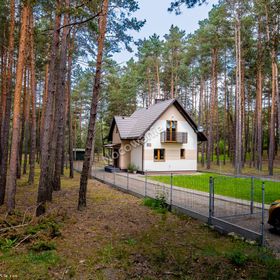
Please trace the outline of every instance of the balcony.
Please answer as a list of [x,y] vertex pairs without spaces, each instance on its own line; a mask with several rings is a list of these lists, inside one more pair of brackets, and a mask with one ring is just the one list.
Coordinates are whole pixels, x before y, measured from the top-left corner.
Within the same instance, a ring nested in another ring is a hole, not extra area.
[[161,133],[161,143],[187,143],[188,141],[188,133],[180,132],[174,132],[166,131]]

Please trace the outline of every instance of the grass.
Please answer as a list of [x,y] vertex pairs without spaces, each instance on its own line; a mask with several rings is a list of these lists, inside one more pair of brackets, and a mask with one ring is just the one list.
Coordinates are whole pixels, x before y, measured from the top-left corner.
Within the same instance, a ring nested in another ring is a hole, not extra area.
[[9,280],[14,278],[19,279],[50,279],[49,271],[53,268],[58,266],[60,264],[61,260],[56,251],[48,251],[39,253],[29,252],[23,252],[19,253],[15,251],[9,251],[0,256],[0,263],[4,263],[0,269],[0,275],[7,275]]
[[[263,160],[262,170],[261,171],[256,168],[252,166],[250,166],[249,161],[246,163],[242,169],[242,174],[244,175],[253,176],[264,177],[268,177],[280,180],[280,162],[278,158],[274,161],[274,175],[272,176],[268,176],[269,173],[268,168],[268,160]],[[227,158],[225,164],[223,164],[223,160],[222,156],[220,159],[220,163],[218,166],[216,163],[216,159],[214,156],[214,160],[211,164],[211,168],[209,169],[208,170],[206,164],[202,165],[199,160],[198,163],[198,170],[203,171],[209,171],[214,173],[229,174],[234,174],[235,170],[233,164]]]
[[[49,204],[46,216],[31,220],[29,216],[23,214],[36,200],[36,186],[27,186],[23,177],[17,191],[17,215],[9,218],[9,224],[18,225],[24,220],[31,223],[27,226],[0,235],[0,275],[6,275],[10,278],[26,279],[158,279],[217,279],[280,279],[280,261],[275,258],[271,251],[259,247],[230,237],[221,235],[198,221],[166,211],[164,199],[150,200],[141,200],[130,195],[119,192],[103,184],[90,180],[88,187],[88,194],[87,207],[83,212],[77,211],[76,204],[78,196],[79,175],[75,173],[75,178],[71,180],[66,177],[62,177],[62,191],[54,193],[53,202]],[[0,210],[0,229],[4,228],[6,219],[5,210],[2,206]],[[30,239],[18,244],[27,235],[31,235]]]
[[[180,187],[185,188],[202,191],[205,192],[209,192],[209,180],[210,176],[214,177],[215,183],[215,194],[223,195],[225,196],[243,199],[250,200],[251,196],[251,178],[237,178],[229,176],[214,174],[216,173],[198,173],[193,175],[173,175],[173,185]],[[265,203],[269,204],[270,203],[277,199],[280,199],[280,182],[275,182],[266,180],[268,181],[264,181],[265,185]],[[262,202],[262,181],[258,179],[254,179],[254,202]],[[150,179],[161,182],[166,184],[170,184],[170,176],[151,176]]]

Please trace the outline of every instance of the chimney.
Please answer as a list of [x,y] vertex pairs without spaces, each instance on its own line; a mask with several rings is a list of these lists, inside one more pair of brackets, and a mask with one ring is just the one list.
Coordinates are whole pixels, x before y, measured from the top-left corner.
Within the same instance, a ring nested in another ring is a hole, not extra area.
[[155,104],[157,104],[163,101],[165,101],[165,99],[163,98],[159,98],[161,99],[158,98],[156,99],[155,100]]

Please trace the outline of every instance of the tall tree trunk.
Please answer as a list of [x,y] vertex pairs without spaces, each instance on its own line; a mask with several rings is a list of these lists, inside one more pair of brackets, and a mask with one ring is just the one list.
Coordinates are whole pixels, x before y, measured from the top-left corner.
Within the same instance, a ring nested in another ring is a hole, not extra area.
[[212,49],[212,60],[211,64],[212,72],[211,85],[210,104],[209,128],[208,138],[207,157],[207,169],[210,169],[211,165],[212,154],[213,148],[213,140],[214,123],[213,123],[215,119],[216,95],[216,82],[217,62],[217,55],[218,51],[216,48]]
[[1,136],[1,140],[2,154],[0,160],[1,161],[0,168],[1,166],[0,173],[0,205],[3,205],[5,196],[6,185],[7,171],[8,165],[9,139],[10,117],[11,113],[12,93],[12,69],[13,65],[14,43],[15,17],[15,0],[10,0],[10,13],[9,36],[8,57],[7,66],[6,87],[6,104],[3,117],[2,116]]
[[235,30],[235,35],[236,57],[236,100],[235,104],[236,110],[236,133],[235,138],[236,136],[235,145],[235,172],[237,176],[241,173],[242,165],[242,125],[241,121],[242,121],[241,98],[241,92],[242,76],[241,71],[242,73],[241,56],[241,26],[240,15],[238,15],[236,19]]
[[[29,135],[30,125],[29,121],[30,111],[30,73],[30,67],[28,73],[26,96],[27,100],[26,101],[25,118],[24,116],[25,123],[24,130],[24,155],[23,170],[23,174],[26,174],[27,172],[27,159],[29,143]],[[28,48],[30,47],[28,42]],[[29,56],[28,56],[29,58],[31,57]]]
[[55,90],[56,89],[55,72],[56,61],[58,60],[59,38],[59,30],[61,21],[60,6],[60,0],[56,0],[56,10],[55,23],[54,27],[52,44],[50,58],[49,66],[48,87],[48,94],[46,100],[44,119],[44,123],[42,131],[41,156],[41,168],[37,200],[37,206],[36,215],[38,216],[45,213],[45,204],[47,200],[51,200],[52,198],[51,178],[49,178],[49,165],[52,129],[53,111],[53,102]]
[[70,178],[74,178],[74,174],[73,157],[73,136],[72,119],[71,100],[71,82],[72,68],[73,56],[74,46],[75,34],[73,34],[73,35],[70,42],[70,47],[68,57],[68,62],[67,81],[67,93],[66,93],[68,97],[68,111],[67,109],[68,117],[68,128],[69,140],[68,144],[69,144],[68,148],[69,160],[69,176]]
[[278,73],[277,69],[276,54],[275,50],[272,50],[271,54],[272,64],[272,87],[271,108],[270,118],[269,143],[269,161],[268,163],[269,175],[273,175],[274,162],[275,152],[275,139],[276,119],[276,101],[277,95],[276,97],[277,91],[277,77]]
[[262,58],[262,54],[261,33],[261,27],[260,25],[261,23],[259,18],[258,23],[258,49],[257,70],[257,77],[256,82],[257,80],[256,89],[256,132],[257,163],[257,168],[258,170],[262,170],[262,97],[263,83],[262,64],[263,66]]
[[228,97],[227,90],[227,51],[225,51],[225,56],[224,73],[224,102],[223,119],[223,165],[227,164],[226,163],[226,139],[228,136],[228,127],[226,126],[227,114],[227,101]]
[[44,128],[45,116],[46,101],[48,97],[48,84],[49,78],[48,80],[49,74],[49,63],[47,63],[45,69],[45,82],[43,96],[41,116],[40,129],[40,148],[42,151],[42,141]]
[[15,206],[16,183],[17,167],[18,147],[20,132],[20,108],[22,83],[24,66],[25,56],[26,40],[27,36],[28,20],[30,9],[27,5],[24,5],[22,10],[21,27],[19,46],[19,51],[17,64],[16,77],[15,92],[14,99],[13,122],[12,140],[11,147],[11,155],[9,172],[7,186],[7,202],[8,212],[12,212],[14,210]]
[[[60,73],[59,78],[57,89],[57,97],[58,95],[56,106],[56,116],[55,120],[57,121],[57,129],[56,150],[55,167],[53,181],[53,190],[58,191],[61,189],[61,182],[60,177],[61,173],[62,153],[64,149],[64,142],[65,124],[64,120],[65,114],[65,94],[66,86],[65,81],[66,73],[67,51],[67,38],[69,34],[69,27],[64,27],[62,35],[61,44],[60,58],[59,73]],[[63,26],[69,25],[69,11],[65,12],[64,17]],[[70,1],[66,0],[65,5],[66,9],[69,9]]]
[[[198,127],[201,127],[202,125],[203,116],[203,112],[204,94],[204,87],[205,83],[204,78],[201,74],[200,83],[200,89],[199,102],[199,106],[198,123]],[[201,163],[203,167],[204,165],[204,154],[203,145],[201,145]],[[198,155],[197,155],[199,158],[199,151],[198,149]]]
[[157,98],[159,99],[161,95],[160,88],[160,80],[159,67],[159,63],[157,60],[156,65],[156,71],[157,87]]
[[34,181],[35,166],[36,144],[36,87],[35,66],[35,58],[34,37],[34,30],[33,13],[31,13],[30,26],[30,48],[31,56],[30,54],[31,62],[31,90],[32,108],[32,112],[31,133],[31,137],[30,154],[29,161],[30,167],[28,183],[33,185]]
[[99,25],[98,46],[96,64],[96,69],[92,99],[91,107],[89,124],[88,129],[88,134],[86,144],[85,156],[84,159],[82,172],[80,180],[80,187],[78,205],[78,209],[81,210],[86,206],[86,197],[88,177],[89,173],[91,153],[93,140],[95,133],[96,119],[99,96],[101,84],[101,73],[102,67],[103,53],[105,38],[107,25],[108,7],[109,0],[104,0],[101,14],[99,20]]
[[[25,123],[27,107],[28,93],[28,88],[27,90],[28,84],[28,70],[26,66],[27,66],[27,57],[26,57],[24,63],[25,65],[24,73],[23,92],[23,102],[21,115],[20,122],[21,127],[20,136],[19,135],[20,139],[18,145],[19,145],[17,163],[17,179],[20,179],[21,177],[22,157],[24,141],[25,131]],[[26,52],[25,56],[28,56],[27,55],[27,51]],[[27,46],[26,49],[26,50],[28,50]]]
[[[2,134],[2,127],[5,116],[5,111],[7,99],[7,84],[6,80],[7,72],[7,54],[6,47],[3,41],[3,44],[1,50],[1,101],[0,120],[0,138]],[[2,157],[2,141],[0,141],[0,157]],[[1,166],[1,160],[0,162],[0,168]]]
[[152,102],[152,93],[151,84],[150,73],[150,69],[148,66],[147,70],[147,74],[148,88],[148,94],[147,98],[146,105],[147,108],[151,106]]
[[171,67],[171,83],[170,87],[171,93],[171,97],[173,100],[174,96],[174,73],[173,66],[173,62],[172,60]]
[[[268,167],[269,175],[273,175],[274,164],[275,150],[275,143],[276,121],[276,101],[280,99],[279,95],[278,82],[278,69],[277,58],[279,27],[278,20],[271,19],[273,18],[269,16],[269,13],[273,7],[269,6],[266,2],[265,8],[266,18],[266,24],[267,40],[270,45],[271,63],[272,72],[271,79],[271,108],[270,115],[269,136],[269,140],[268,163]],[[278,104],[279,109],[280,109],[280,105]],[[270,5],[273,3],[268,3]]]

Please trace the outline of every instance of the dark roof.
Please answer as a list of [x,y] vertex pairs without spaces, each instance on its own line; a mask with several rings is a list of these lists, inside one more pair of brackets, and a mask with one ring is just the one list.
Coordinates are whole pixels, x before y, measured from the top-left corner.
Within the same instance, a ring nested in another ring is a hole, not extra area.
[[139,139],[143,138],[145,134],[157,120],[170,106],[174,105],[185,118],[197,134],[199,141],[207,141],[207,137],[203,133],[198,131],[197,126],[192,119],[179,102],[175,99],[171,99],[159,102],[155,104],[148,108],[143,108],[136,111],[129,117],[115,116],[112,122],[108,138],[111,142],[115,124],[117,125],[121,140],[122,139]]

